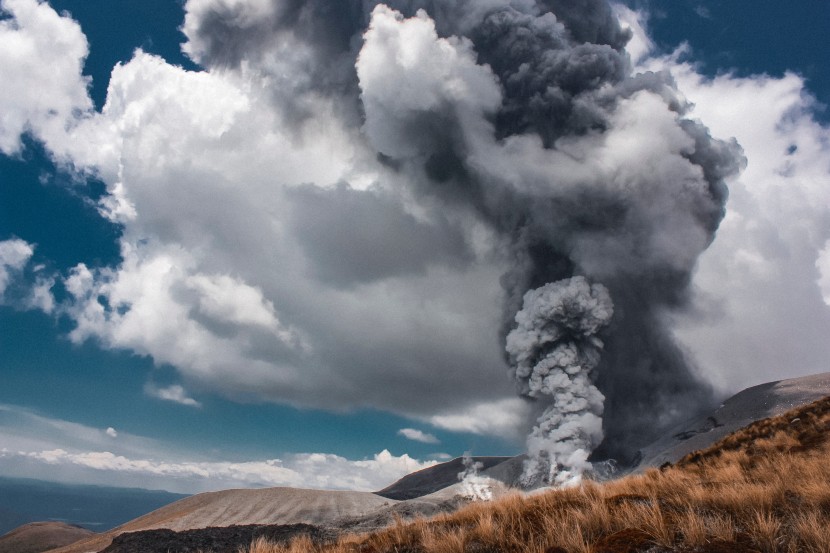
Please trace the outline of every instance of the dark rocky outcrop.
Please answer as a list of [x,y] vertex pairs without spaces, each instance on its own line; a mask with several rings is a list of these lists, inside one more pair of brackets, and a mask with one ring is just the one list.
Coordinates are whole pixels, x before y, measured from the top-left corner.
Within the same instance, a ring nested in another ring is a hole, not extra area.
[[242,549],[248,548],[255,539],[264,538],[273,543],[285,543],[298,536],[305,535],[317,542],[329,541],[336,537],[336,532],[307,524],[293,524],[289,525],[248,525],[221,527],[213,527],[175,532],[171,530],[161,529],[125,533],[115,537],[112,542],[102,553],[193,553],[209,551],[213,553],[237,553]]

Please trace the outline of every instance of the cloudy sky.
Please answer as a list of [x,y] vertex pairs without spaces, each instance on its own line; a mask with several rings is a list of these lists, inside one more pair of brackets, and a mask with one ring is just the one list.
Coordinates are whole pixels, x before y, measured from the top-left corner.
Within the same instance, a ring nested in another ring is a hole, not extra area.
[[[0,474],[186,491],[265,485],[375,489],[431,462],[462,454],[509,455],[523,450],[529,411],[510,376],[502,339],[517,265],[522,263],[491,189],[505,190],[502,198],[550,198],[549,187],[576,187],[604,175],[651,174],[697,182],[666,161],[679,156],[690,132],[673,114],[700,124],[730,192],[713,244],[660,216],[678,207],[655,191],[654,235],[648,249],[691,271],[682,308],[661,308],[659,321],[689,360],[692,372],[721,395],[761,382],[825,371],[830,348],[830,137],[827,2],[812,0],[789,6],[765,0],[746,12],[738,2],[656,1],[614,5],[590,33],[578,27],[590,2],[487,1],[471,6],[462,1],[347,2],[258,0],[119,1],[107,0],[1,0],[0,27]],[[498,45],[482,34],[491,12],[508,8],[513,18],[570,53],[593,40],[615,65],[613,102],[599,88],[590,100],[603,109],[602,131],[577,129],[579,122],[514,117],[516,67],[499,67]],[[596,278],[612,271],[598,261],[626,250],[583,235],[565,241],[578,271]],[[459,183],[485,183],[475,194]]]

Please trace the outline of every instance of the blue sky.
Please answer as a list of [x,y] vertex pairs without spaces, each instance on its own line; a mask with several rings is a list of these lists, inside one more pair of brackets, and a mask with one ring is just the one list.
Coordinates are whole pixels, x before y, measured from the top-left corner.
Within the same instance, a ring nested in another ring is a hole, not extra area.
[[[31,255],[10,269],[0,313],[0,474],[193,491],[231,485],[287,484],[320,487],[368,487],[429,463],[469,451],[483,455],[514,455],[523,449],[523,416],[499,350],[497,335],[501,264],[462,260],[469,250],[457,252],[448,229],[435,257],[400,259],[394,251],[376,261],[370,276],[329,253],[344,248],[337,236],[314,241],[328,227],[274,225],[272,241],[255,206],[270,194],[271,180],[298,173],[295,198],[306,198],[320,218],[329,217],[310,183],[360,178],[361,152],[343,154],[354,138],[336,127],[322,129],[332,142],[292,158],[284,138],[235,121],[279,93],[208,64],[200,28],[183,35],[184,5],[171,1],[54,0],[41,7],[58,12],[68,45],[86,37],[89,51],[78,76],[71,58],[40,84],[73,99],[31,107],[0,84],[3,107],[29,118],[22,135],[6,120],[0,157],[0,242],[18,239],[33,247]],[[748,7],[736,1],[631,2],[628,24],[642,23],[640,68],[673,70],[680,89],[697,107],[694,114],[715,132],[738,136],[750,164],[734,187],[728,228],[701,260],[696,281],[698,309],[672,319],[675,331],[721,394],[758,382],[822,370],[822,331],[830,327],[825,298],[830,297],[830,257],[826,252],[830,168],[824,104],[830,103],[830,53],[825,36],[830,17],[828,2],[811,0],[792,5],[763,0]],[[170,339],[152,332],[166,321],[164,312],[148,317],[142,335],[119,312],[118,300],[160,311],[173,302],[194,329]],[[157,463],[201,463],[220,476],[210,480],[174,471],[113,468],[105,454]],[[152,145],[150,161],[141,156],[145,127],[168,133],[169,152],[192,154],[195,163],[166,166],[164,146]],[[181,278],[157,304],[141,284],[165,278],[155,271],[163,261]],[[277,458],[293,475],[261,478],[237,467]],[[83,128],[105,106],[110,73],[122,64],[107,121]],[[783,206],[781,217],[803,214],[803,234],[789,234],[766,204]],[[765,118],[778,123],[759,129],[742,127],[753,96]],[[770,177],[791,179],[804,205],[784,197]],[[122,140],[140,154],[111,157],[102,144]],[[366,233],[385,233],[386,202],[364,212],[380,221]],[[34,0],[3,1],[6,24],[16,11],[35,7]],[[407,231],[427,242],[436,238],[407,213]],[[332,479],[322,479],[310,454],[327,454]],[[46,112],[65,116],[73,137],[55,131]],[[770,354],[748,354],[777,335],[785,343]],[[37,302],[33,290],[48,280],[51,305]],[[784,164],[798,156],[790,172],[753,161],[774,158]],[[163,125],[183,114],[193,119],[172,132]],[[13,29],[37,35],[49,28],[34,22]],[[769,155],[750,138],[785,145]],[[166,112],[163,99],[181,97],[181,109]],[[255,146],[244,136],[246,128],[267,136]],[[192,341],[210,356],[204,360],[182,345]],[[85,308],[72,282],[93,298]],[[401,316],[377,315],[376,306],[387,306]],[[103,319],[93,319],[88,305],[104,308]],[[187,3],[194,19],[204,1]],[[747,289],[762,293],[768,303],[760,305]],[[250,121],[278,121],[267,113]],[[202,83],[193,75],[206,75],[216,82]],[[87,76],[89,99],[80,96]],[[728,115],[717,112],[735,100]],[[211,305],[210,293],[223,299]]]

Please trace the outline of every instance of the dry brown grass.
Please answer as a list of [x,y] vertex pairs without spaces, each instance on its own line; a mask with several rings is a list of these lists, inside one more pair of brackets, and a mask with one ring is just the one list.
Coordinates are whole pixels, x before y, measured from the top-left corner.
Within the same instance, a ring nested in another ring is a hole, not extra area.
[[830,553],[830,410],[830,397],[777,417],[760,421],[733,434],[708,449],[691,454],[670,467],[601,484],[587,482],[581,487],[530,496],[517,494],[489,503],[476,503],[450,515],[410,522],[398,521],[389,528],[372,534],[345,536],[333,544],[316,544],[307,538],[299,538],[287,546],[256,541],[247,553],[626,553],[647,552],[718,553],[756,553],[779,552]]

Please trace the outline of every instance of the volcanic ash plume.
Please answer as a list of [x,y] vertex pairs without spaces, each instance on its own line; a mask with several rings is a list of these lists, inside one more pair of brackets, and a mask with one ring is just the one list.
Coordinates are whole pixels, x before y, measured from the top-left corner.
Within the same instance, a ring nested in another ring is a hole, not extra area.
[[[601,0],[478,3],[464,18],[454,9],[474,3],[435,0],[411,16],[386,6],[375,7],[356,63],[368,141],[425,212],[464,224],[474,218],[488,230],[481,237],[505,263],[502,331],[508,360],[525,396],[535,398],[540,416],[528,443],[531,460],[525,470],[528,480],[557,483],[577,480],[588,465],[588,456],[634,464],[639,449],[667,428],[707,406],[713,395],[674,340],[666,315],[686,307],[696,260],[712,241],[723,216],[727,194],[726,179],[738,172],[742,161],[738,144],[713,139],[703,124],[687,117],[689,107],[667,73],[636,72],[623,48],[630,35],[619,26],[608,3]],[[401,1],[403,11],[415,7]]]
[[[440,412],[476,413],[511,393],[504,378],[505,356],[525,396],[535,403],[527,477],[556,484],[578,480],[591,458],[634,464],[639,449],[713,399],[675,339],[668,316],[687,307],[697,258],[711,243],[725,211],[727,182],[743,164],[738,144],[714,139],[691,112],[670,74],[634,67],[624,47],[632,34],[621,26],[607,0],[186,0],[183,49],[204,71],[179,70],[144,52],[114,71],[108,109],[72,124],[102,136],[79,150],[78,168],[99,148],[102,166],[87,168],[110,179],[107,210],[124,227],[121,266],[91,273],[81,264],[65,283],[73,298],[74,339],[98,338],[109,347],[128,348],[183,370],[188,378],[236,395],[330,409],[372,407],[421,418]],[[474,420],[466,429],[498,428],[491,420]],[[161,185],[175,182],[177,194],[158,194]],[[50,114],[48,129],[63,127]],[[61,142],[79,144],[74,134]]]
[[586,278],[577,276],[544,285],[525,294],[523,308],[515,315],[517,326],[507,335],[506,346],[516,379],[522,384],[521,393],[527,397],[548,400],[550,404],[539,418],[527,441],[529,459],[525,464],[523,479],[525,485],[545,484],[564,485],[578,482],[583,472],[590,467],[588,456],[603,439],[602,419],[604,396],[593,384],[593,370],[598,364],[603,344],[596,334],[611,321],[613,306],[608,290],[600,284],[590,284]]

